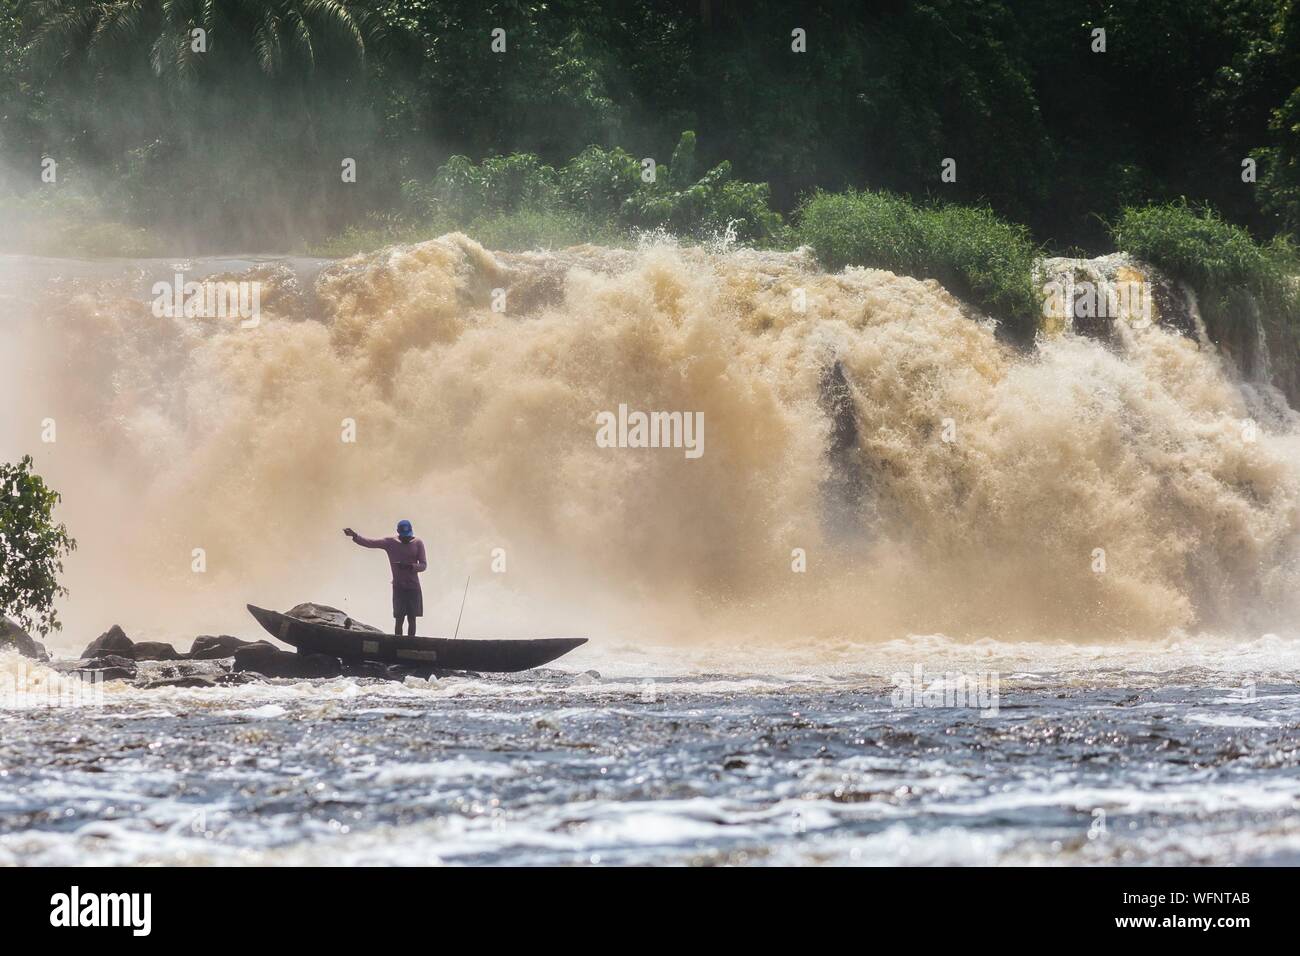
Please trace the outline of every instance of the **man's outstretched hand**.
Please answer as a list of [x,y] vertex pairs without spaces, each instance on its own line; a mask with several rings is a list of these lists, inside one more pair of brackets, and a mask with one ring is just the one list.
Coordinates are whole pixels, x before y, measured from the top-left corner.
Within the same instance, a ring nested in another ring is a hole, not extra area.
[[343,533],[348,537],[354,539],[356,538],[356,533],[353,529],[349,528],[344,528]]

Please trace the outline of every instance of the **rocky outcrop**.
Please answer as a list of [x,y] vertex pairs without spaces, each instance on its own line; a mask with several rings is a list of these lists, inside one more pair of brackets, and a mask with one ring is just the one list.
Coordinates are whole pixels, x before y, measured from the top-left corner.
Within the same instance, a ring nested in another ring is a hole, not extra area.
[[364,660],[342,663],[342,676],[383,680],[401,682],[412,676],[427,679],[434,679],[447,675],[452,672],[440,671],[427,667],[417,667]]
[[338,658],[323,654],[293,654],[298,661],[298,672],[295,676],[310,678],[333,678],[341,675],[341,664]]
[[119,625],[113,625],[110,629],[90,643],[81,654],[81,659],[92,659],[111,654],[134,659],[134,642],[127,636]]
[[142,689],[178,688],[217,687],[216,680],[195,675],[164,678],[151,680],[141,685]]
[[12,648],[25,657],[36,660],[46,661],[50,658],[43,644],[33,638],[17,623],[6,617],[0,617],[0,650],[7,648]]
[[152,681],[157,680],[167,680],[194,677],[212,680],[226,673],[225,660],[192,660],[181,658],[173,661],[157,661],[145,662],[145,666],[140,668],[140,679]]
[[1112,343],[1118,340],[1117,323],[1124,322],[1136,329],[1160,325],[1193,339],[1198,337],[1194,308],[1187,292],[1150,265],[1120,252],[1092,259],[1058,257],[1039,260],[1036,264],[1042,307],[1040,330],[1049,335],[1070,332]]
[[138,672],[136,663],[133,659],[117,655],[107,654],[76,662],[69,670],[73,673],[95,677],[104,680],[134,680]]
[[380,662],[363,660],[344,662],[342,666],[342,676],[358,678],[367,678],[383,680],[402,680],[404,675],[398,676],[390,670],[394,666]]
[[247,641],[228,635],[213,636],[209,635],[202,635],[195,638],[187,656],[193,660],[213,660],[233,657],[239,648],[249,646],[257,642]]
[[234,655],[233,671],[238,672],[253,672],[267,677],[288,678],[327,678],[340,676],[342,672],[339,660],[329,655],[315,654],[302,654],[284,651],[265,642],[239,648]]
[[172,645],[164,642],[136,642],[132,648],[132,657],[138,661],[165,661],[176,660],[181,656]]
[[823,506],[824,528],[837,539],[851,534],[856,522],[853,517],[861,507],[868,490],[868,472],[863,466],[863,455],[859,441],[858,423],[852,394],[841,362],[835,359],[824,367],[820,378],[819,404],[832,424],[826,456],[827,470],[820,489]]
[[227,635],[216,636],[204,635],[194,639],[190,652],[179,652],[171,643],[156,641],[134,642],[125,634],[120,626],[114,625],[111,629],[89,644],[81,655],[83,659],[92,659],[111,654],[138,661],[212,660],[233,657],[238,648],[266,642],[251,642]]
[[218,686],[239,686],[252,683],[257,683],[261,676],[251,672],[228,672],[216,678],[214,683]]
[[[133,681],[141,688],[195,688],[252,682],[260,678],[325,679],[343,676],[400,682],[410,677],[429,678],[442,675],[433,668],[368,661],[343,662],[332,655],[301,653],[285,650],[266,640],[250,641],[229,635],[200,635],[194,639],[188,652],[180,652],[170,643],[151,641],[133,642],[117,624],[88,645],[79,661],[58,661],[51,665],[63,673]],[[307,622],[332,625],[365,632],[382,633],[378,628],[351,619],[340,609],[316,603],[302,603],[287,614]]]

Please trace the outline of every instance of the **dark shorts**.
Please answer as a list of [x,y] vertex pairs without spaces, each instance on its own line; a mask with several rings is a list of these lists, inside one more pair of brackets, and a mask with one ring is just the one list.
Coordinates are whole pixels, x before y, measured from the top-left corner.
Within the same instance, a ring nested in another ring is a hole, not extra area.
[[423,610],[422,589],[405,589],[393,586],[393,617],[398,618],[405,618],[409,616],[423,617]]

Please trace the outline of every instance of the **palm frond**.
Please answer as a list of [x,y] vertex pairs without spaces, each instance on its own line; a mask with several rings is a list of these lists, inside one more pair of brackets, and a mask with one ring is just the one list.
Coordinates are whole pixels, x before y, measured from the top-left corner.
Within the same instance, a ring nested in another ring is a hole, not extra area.
[[294,34],[297,48],[304,58],[310,71],[315,69],[315,56],[311,30],[301,12],[296,9],[290,9],[287,14],[295,21]]
[[96,59],[106,42],[127,45],[139,38],[142,32],[141,25],[144,4],[143,0],[118,0],[118,2],[101,4],[102,12],[88,42],[88,51],[90,59]]
[[32,64],[45,67],[64,61],[83,48],[101,13],[101,4],[61,0],[52,0],[41,4],[33,9],[33,16],[39,24],[28,52]]
[[365,40],[359,24],[348,3],[337,0],[306,0],[301,5],[304,16],[338,32],[347,37],[351,42],[359,59],[365,61]]
[[280,23],[273,10],[268,7],[254,32],[254,47],[262,70],[269,75],[275,74],[278,70],[281,58]]

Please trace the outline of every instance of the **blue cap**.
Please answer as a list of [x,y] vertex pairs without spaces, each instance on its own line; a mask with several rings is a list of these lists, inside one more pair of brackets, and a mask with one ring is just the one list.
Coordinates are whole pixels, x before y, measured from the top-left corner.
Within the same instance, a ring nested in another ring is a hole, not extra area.
[[413,528],[412,524],[409,520],[403,519],[397,523],[397,532],[401,535],[411,535],[413,532]]

